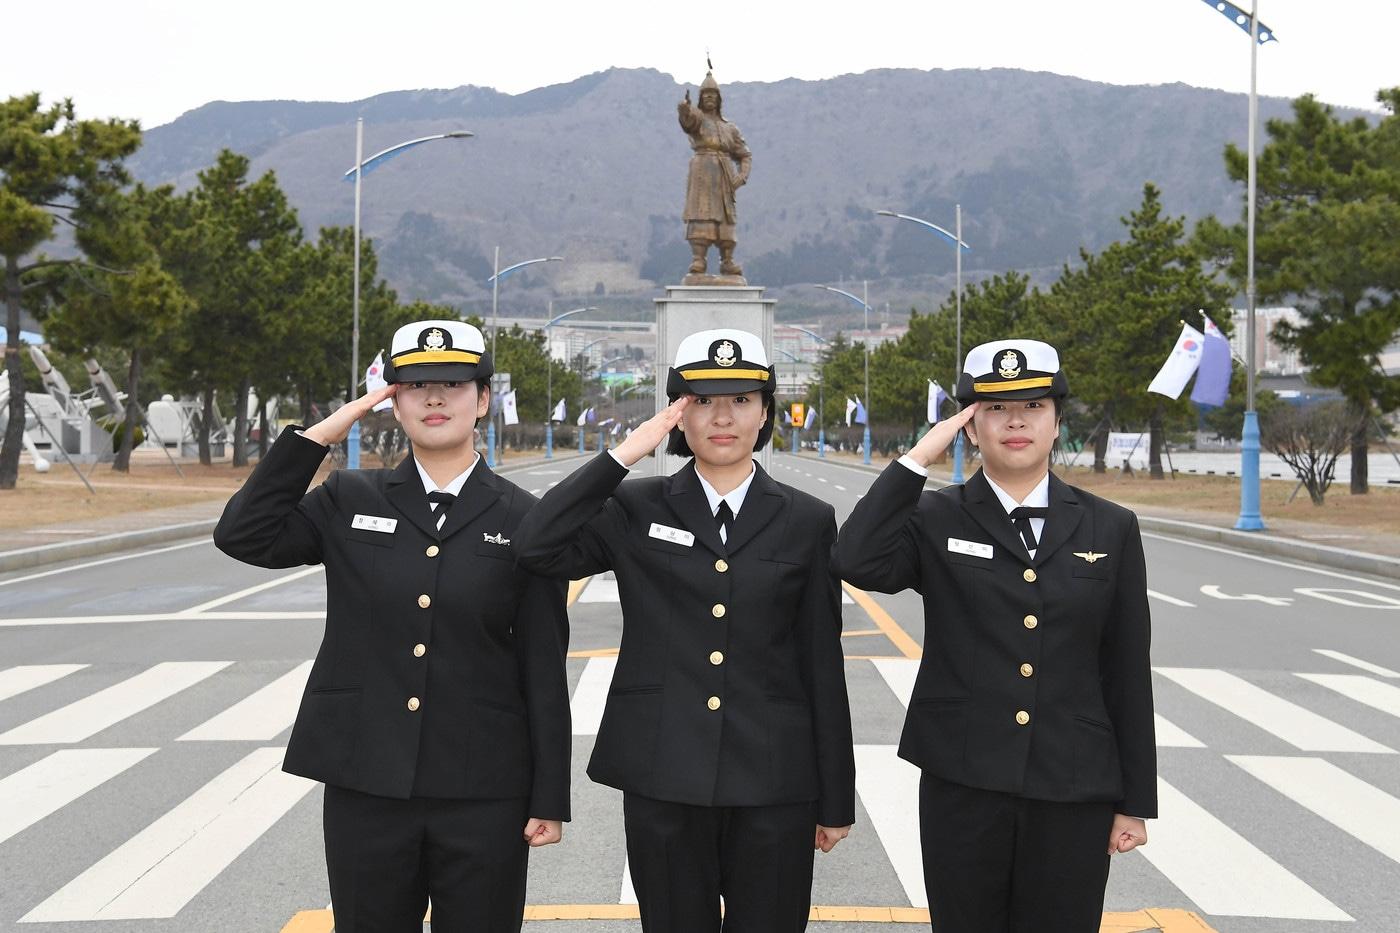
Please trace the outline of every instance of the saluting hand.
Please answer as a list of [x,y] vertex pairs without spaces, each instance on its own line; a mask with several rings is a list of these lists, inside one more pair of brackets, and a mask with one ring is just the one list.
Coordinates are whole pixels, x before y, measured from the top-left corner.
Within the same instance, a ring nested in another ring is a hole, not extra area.
[[302,432],[303,436],[326,446],[337,444],[345,440],[352,425],[372,410],[375,405],[396,393],[399,384],[387,385],[340,407],[326,418]]
[[679,424],[682,414],[693,398],[689,395],[684,395],[647,421],[633,430],[622,443],[614,449],[614,454],[624,465],[630,467],[651,452],[666,439],[672,429]]
[[820,849],[824,854],[832,851],[839,841],[847,837],[852,827],[848,825],[843,827],[828,827],[817,825],[814,843],[814,849]]
[[946,449],[966,423],[970,420],[980,406],[979,402],[974,402],[950,418],[934,425],[916,444],[909,452],[909,456],[922,467],[928,468]]
[[531,818],[527,823],[524,829],[524,838],[530,847],[537,847],[559,843],[562,838],[562,822],[555,820],[544,820]]
[[1141,819],[1115,813],[1107,850],[1110,855],[1116,853],[1126,853],[1137,847],[1147,843],[1147,835],[1145,821]]

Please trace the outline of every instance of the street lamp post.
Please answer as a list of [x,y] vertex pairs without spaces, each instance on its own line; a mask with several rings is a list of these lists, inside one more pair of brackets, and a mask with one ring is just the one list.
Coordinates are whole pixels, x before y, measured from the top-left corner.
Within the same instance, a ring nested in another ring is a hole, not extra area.
[[[798,432],[803,427],[794,420],[792,422],[792,452],[795,456],[799,451],[799,437]],[[805,362],[795,355],[781,348],[774,346],[776,350],[796,363],[801,364]]]
[[[818,417],[819,434],[818,441],[818,455],[820,459],[825,459],[824,412],[824,375],[825,359],[823,359],[819,370],[819,394]],[[794,325],[784,325],[811,337],[823,346],[827,345],[828,341],[811,330]]]
[[[359,362],[360,244],[361,214],[361,177],[376,165],[414,146],[441,139],[459,139],[473,137],[473,133],[466,131],[456,131],[408,140],[380,151],[367,159],[363,159],[363,118],[357,118],[356,133],[356,164],[344,173],[345,180],[354,180],[353,262],[352,339],[351,377],[348,401],[354,401],[358,396],[358,387],[360,379]],[[347,468],[359,469],[360,426],[358,420],[351,425],[347,441]]]
[[[498,329],[497,311],[498,307],[498,289],[500,280],[519,269],[535,264],[556,261],[563,261],[563,257],[541,257],[516,263],[504,269],[499,268],[499,246],[495,246],[493,263],[493,275],[489,278],[492,285],[492,299],[491,348],[493,367],[496,363],[496,341]],[[487,466],[494,468],[497,432],[495,413],[490,413],[489,417],[487,437]],[[495,408],[495,399],[493,398],[491,407]]]
[[869,326],[868,281],[862,283],[866,300],[840,289],[830,286],[817,284],[815,287],[841,295],[862,306],[864,313],[864,328],[866,332],[863,343],[864,353],[864,387],[865,397],[864,401],[865,413],[863,444],[864,450],[863,461],[866,465],[871,463],[871,438],[870,425],[872,405],[869,387]]
[[[554,401],[552,397],[552,350],[550,340],[550,330],[554,324],[568,317],[588,311],[597,310],[594,306],[573,309],[550,318],[544,327],[546,343],[547,383],[547,405],[549,409],[547,413],[546,432],[546,459],[553,459],[553,409]],[[552,300],[549,305],[549,310],[552,316]]]
[[[951,232],[936,224],[918,217],[886,210],[875,211],[877,215],[892,217],[914,223],[932,231],[954,245],[955,257],[955,296],[956,318],[954,371],[952,385],[955,391],[962,362],[961,317],[962,294],[961,283],[961,266],[962,252],[971,248],[962,240],[961,207],[958,203],[955,207],[955,232]],[[963,466],[963,432],[959,431],[954,440],[952,483],[964,483]]]
[[[587,360],[586,354],[590,348],[609,339],[606,335],[584,345],[578,353],[580,360],[580,377],[582,382],[586,370]],[[586,423],[579,425],[578,437],[579,453],[583,455],[586,451]],[[584,411],[580,413],[581,418],[586,412],[586,405]]]

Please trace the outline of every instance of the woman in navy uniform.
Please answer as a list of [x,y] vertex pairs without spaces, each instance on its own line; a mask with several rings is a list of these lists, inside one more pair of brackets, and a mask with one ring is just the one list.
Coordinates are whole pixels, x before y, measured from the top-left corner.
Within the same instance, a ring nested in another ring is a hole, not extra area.
[[[488,412],[491,362],[478,329],[456,321],[425,321],[403,326],[394,335],[384,388],[346,405],[310,429],[284,432],[227,507],[213,535],[221,550],[247,563],[272,568],[321,563],[326,567],[327,627],[289,741],[284,770],[325,783],[323,836],[337,933],[419,933],[430,897],[433,931],[519,931],[522,922],[528,847],[557,842],[569,814],[570,722],[565,666],[567,627],[563,586],[516,568],[511,538],[534,497],[487,469],[471,445],[475,423]],[[414,451],[394,470],[337,471],[307,493],[329,446],[343,441],[353,423],[388,397]]]
[[[969,407],[931,429],[909,454],[887,468],[855,508],[839,535],[834,559],[843,578],[856,586],[889,594],[912,588],[924,597],[925,646],[898,754],[921,769],[920,827],[932,927],[939,933],[1095,933],[1099,928],[1110,855],[1146,843],[1145,819],[1157,816],[1156,767],[1145,563],[1135,514],[1064,483],[1048,470],[1067,386],[1055,349],[1040,341],[1006,340],[976,346],[967,356],[955,395]],[[925,493],[927,468],[962,428],[980,451],[984,466],[963,485]]]
[[[751,458],[772,435],[775,379],[760,340],[747,332],[725,329],[692,334],[682,341],[666,387],[673,404],[547,493],[516,531],[518,560],[530,570],[567,580],[614,570],[624,619],[620,652],[588,771],[593,780],[622,790],[629,865],[645,931],[655,933],[763,933],[803,930],[809,914],[814,848],[830,851],[854,823],[854,768],[836,579],[828,572],[835,527],[833,507],[770,478]],[[631,467],[669,437],[669,452],[694,458],[673,475],[624,482]]]

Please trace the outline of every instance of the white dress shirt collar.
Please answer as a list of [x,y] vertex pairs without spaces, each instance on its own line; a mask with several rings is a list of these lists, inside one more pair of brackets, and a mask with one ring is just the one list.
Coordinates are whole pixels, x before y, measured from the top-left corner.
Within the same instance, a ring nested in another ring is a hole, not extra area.
[[414,462],[426,493],[440,491],[456,496],[460,495],[461,490],[470,476],[481,457],[477,454],[468,468],[452,480],[444,487],[438,487],[415,457]]
[[1049,476],[1048,472],[1027,496],[1024,501],[1018,502],[987,475],[984,470],[984,477],[1008,515],[1011,511],[1019,506],[1034,507],[1048,507],[1048,486]]
[[697,469],[696,474],[702,488],[707,498],[711,515],[717,512],[721,501],[728,502],[732,516],[737,517],[756,474],[751,461],[749,475],[742,483],[733,490],[721,496]]

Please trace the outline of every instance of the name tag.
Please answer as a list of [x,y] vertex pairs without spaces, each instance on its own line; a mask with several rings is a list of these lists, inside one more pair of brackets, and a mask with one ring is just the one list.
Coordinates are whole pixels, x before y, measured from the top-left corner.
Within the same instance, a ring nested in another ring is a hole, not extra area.
[[648,536],[688,547],[693,546],[694,538],[693,534],[685,530],[655,523],[651,523]]
[[352,520],[352,528],[384,533],[392,533],[396,530],[397,519],[392,518],[359,514],[355,514]]
[[993,547],[987,544],[949,537],[948,542],[948,548],[950,552],[987,559],[991,559],[993,555]]

